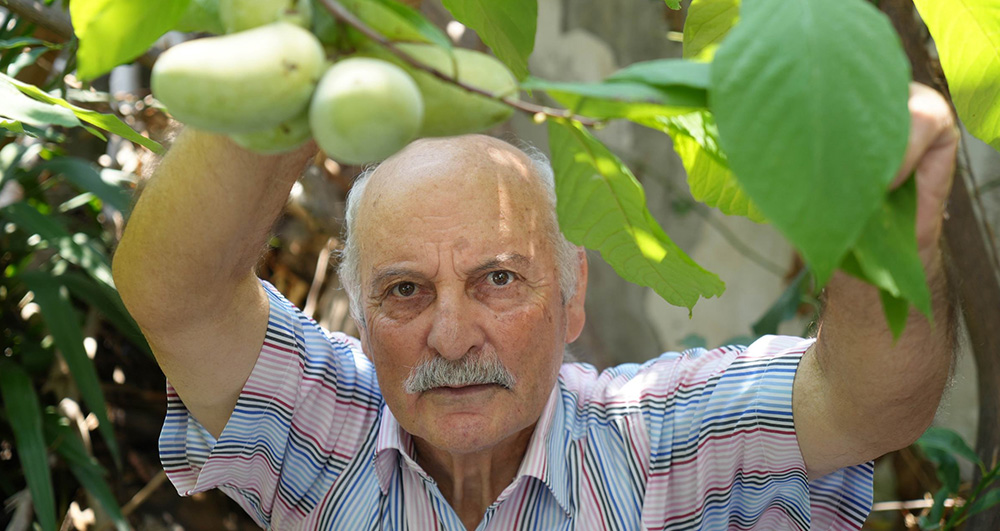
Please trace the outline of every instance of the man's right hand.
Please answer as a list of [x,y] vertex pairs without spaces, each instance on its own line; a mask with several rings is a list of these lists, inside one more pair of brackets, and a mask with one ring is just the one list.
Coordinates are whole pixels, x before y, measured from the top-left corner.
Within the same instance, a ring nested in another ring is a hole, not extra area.
[[225,137],[188,129],[181,133],[147,185],[135,207],[114,258],[114,279],[126,306],[145,334],[161,367],[189,410],[216,438],[221,434],[260,352],[268,319],[268,299],[254,272],[273,223],[282,210],[291,187],[317,149],[313,143],[288,154],[267,157],[244,150]]

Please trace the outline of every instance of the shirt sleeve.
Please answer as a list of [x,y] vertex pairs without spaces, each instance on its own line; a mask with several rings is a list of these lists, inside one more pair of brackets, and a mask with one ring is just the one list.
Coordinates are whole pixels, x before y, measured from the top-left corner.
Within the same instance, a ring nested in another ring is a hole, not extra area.
[[168,409],[159,441],[159,452],[164,469],[181,496],[218,488],[234,499],[264,528],[281,528],[281,521],[298,519],[315,507],[376,426],[382,399],[376,383],[374,368],[361,351],[358,341],[343,334],[328,334],[285,299],[271,284],[261,281],[269,297],[269,317],[265,338],[257,361],[239,397],[233,413],[218,441],[192,416],[168,381],[167,386]]
[[709,351],[698,349],[679,354],[669,353],[642,366],[632,381],[643,381],[641,405],[650,443],[650,462],[643,521],[651,529],[762,529],[859,530],[872,507],[873,463],[849,467],[810,482],[798,444],[792,414],[792,387],[800,359],[813,340],[767,335],[747,347],[728,347]]

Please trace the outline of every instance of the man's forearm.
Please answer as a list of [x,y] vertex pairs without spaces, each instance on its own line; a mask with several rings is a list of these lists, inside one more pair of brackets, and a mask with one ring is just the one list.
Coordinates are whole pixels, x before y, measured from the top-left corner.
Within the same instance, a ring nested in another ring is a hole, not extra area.
[[192,315],[190,310],[194,304],[207,312],[225,305],[237,286],[251,275],[271,226],[283,207],[290,189],[314,149],[305,148],[284,156],[261,156],[240,149],[226,138],[189,129],[182,132],[154,174],[135,207],[114,260],[115,279],[124,300],[141,324],[150,323],[169,329],[179,319]]

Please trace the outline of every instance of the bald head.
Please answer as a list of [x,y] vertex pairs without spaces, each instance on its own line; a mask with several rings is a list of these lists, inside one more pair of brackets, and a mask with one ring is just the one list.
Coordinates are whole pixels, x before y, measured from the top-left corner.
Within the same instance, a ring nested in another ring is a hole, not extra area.
[[[559,230],[555,212],[555,185],[551,168],[546,158],[535,150],[523,151],[503,141],[484,135],[465,135],[457,137],[422,139],[414,142],[376,167],[368,169],[357,178],[348,196],[345,228],[346,234],[339,271],[342,284],[349,295],[351,314],[363,328],[365,321],[360,302],[363,257],[375,246],[393,245],[393,236],[381,221],[387,216],[408,216],[417,219],[427,216],[447,217],[449,213],[475,203],[477,210],[485,219],[496,219],[496,231],[537,230],[545,234],[558,267],[561,294],[565,301],[572,297],[576,285],[577,269],[577,248],[565,239]],[[511,221],[512,216],[518,218],[517,224]]]

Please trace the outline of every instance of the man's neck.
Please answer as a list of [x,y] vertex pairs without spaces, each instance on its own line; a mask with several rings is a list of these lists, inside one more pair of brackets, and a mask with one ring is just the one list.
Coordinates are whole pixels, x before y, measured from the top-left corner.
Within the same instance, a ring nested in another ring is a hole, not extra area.
[[488,508],[514,479],[526,452],[535,428],[535,424],[515,434],[493,447],[474,453],[454,454],[435,448],[421,439],[414,436],[417,463],[436,481],[441,492],[469,530],[475,529]]

